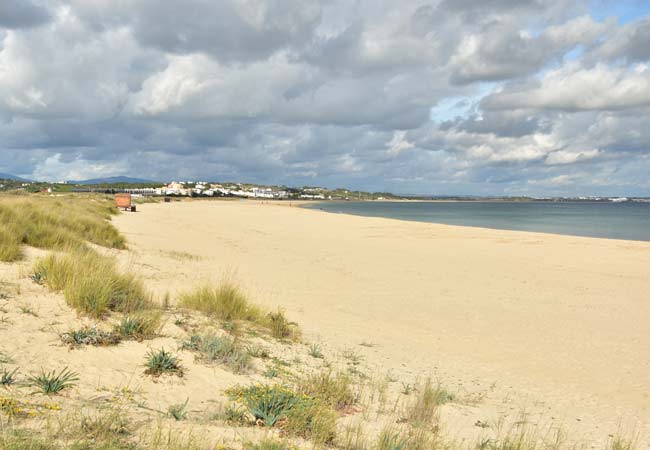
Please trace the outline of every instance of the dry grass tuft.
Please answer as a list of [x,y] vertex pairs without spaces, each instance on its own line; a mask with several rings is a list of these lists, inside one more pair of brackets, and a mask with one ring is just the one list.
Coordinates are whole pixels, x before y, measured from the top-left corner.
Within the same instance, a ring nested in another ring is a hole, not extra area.
[[418,390],[418,394],[413,402],[405,409],[405,417],[411,423],[422,425],[431,425],[437,420],[439,407],[453,399],[453,395],[444,389],[439,385],[433,385],[432,380],[427,380]]
[[216,286],[205,285],[180,296],[180,304],[185,307],[196,310],[225,321],[239,320],[256,321],[262,316],[261,311],[258,307],[251,305],[247,297],[236,283],[230,280],[225,280]]
[[180,295],[180,305],[184,307],[202,312],[210,316],[230,323],[230,326],[234,326],[234,321],[246,321],[267,329],[273,337],[282,340],[298,340],[300,332],[296,324],[288,320],[282,310],[267,313],[260,307],[252,303],[237,283],[228,277],[215,286],[206,285],[189,292]]
[[94,317],[100,317],[111,311],[130,313],[152,307],[151,295],[146,291],[142,282],[132,274],[124,274],[117,271],[116,263],[113,258],[101,255],[93,250],[77,250],[66,254],[51,254],[37,261],[35,265],[33,279],[38,280],[54,291],[62,291],[68,304],[79,311]]

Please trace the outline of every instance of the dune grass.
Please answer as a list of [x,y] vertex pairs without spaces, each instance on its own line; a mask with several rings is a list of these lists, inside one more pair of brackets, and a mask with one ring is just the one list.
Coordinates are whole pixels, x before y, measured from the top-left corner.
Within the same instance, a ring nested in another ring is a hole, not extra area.
[[226,321],[239,320],[254,321],[259,321],[263,314],[261,309],[250,303],[247,297],[236,283],[231,280],[225,280],[216,286],[204,285],[190,292],[180,295],[180,304],[185,307],[199,311],[216,318]]
[[300,335],[298,327],[287,319],[282,310],[275,312],[267,312],[262,308],[252,303],[239,285],[230,278],[226,278],[216,285],[205,285],[180,295],[180,305],[203,313],[226,322],[241,321],[246,321],[266,329],[274,337],[281,340],[296,340]]
[[110,257],[101,255],[95,251],[87,249],[85,250],[76,250],[63,254],[51,254],[38,260],[35,264],[32,279],[38,279],[53,291],[62,291],[68,304],[77,310],[94,317],[100,317],[111,311],[130,313],[153,307],[151,297],[144,287],[142,281],[132,274],[125,274],[118,271],[115,259]]
[[431,380],[427,380],[423,385],[418,388],[418,394],[414,400],[406,408],[404,412],[406,419],[411,423],[419,425],[433,424],[437,419],[440,406],[453,400],[453,395],[439,385],[434,385]]
[[110,198],[97,196],[93,197],[74,197],[70,196],[59,198],[32,196],[1,196],[0,201],[0,261],[10,262],[20,259],[22,255],[21,246],[26,245],[44,249],[61,250],[72,248],[83,248],[89,242],[105,247],[121,249],[125,248],[125,239],[109,221],[110,216],[117,213]]

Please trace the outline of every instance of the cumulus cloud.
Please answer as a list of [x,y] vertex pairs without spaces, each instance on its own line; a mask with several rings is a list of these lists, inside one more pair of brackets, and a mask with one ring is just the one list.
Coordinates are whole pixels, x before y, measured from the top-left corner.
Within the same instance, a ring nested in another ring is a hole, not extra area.
[[620,25],[614,18],[602,18],[583,0],[406,0],[398,3],[388,0],[188,0],[7,0],[0,5],[0,171],[42,179],[78,178],[123,174],[155,179],[200,178],[294,184],[320,184],[413,193],[506,193],[579,192],[581,185],[595,192],[650,194],[643,169],[650,170],[648,120],[650,116],[650,79],[647,16]]
[[569,64],[559,69],[548,72],[540,81],[536,80],[521,86],[516,85],[508,87],[485,98],[482,103],[486,109],[550,109],[568,111],[591,110],[618,110],[646,106],[650,105],[650,67],[644,64],[637,65],[633,67],[611,67],[600,63],[588,69],[578,64]]

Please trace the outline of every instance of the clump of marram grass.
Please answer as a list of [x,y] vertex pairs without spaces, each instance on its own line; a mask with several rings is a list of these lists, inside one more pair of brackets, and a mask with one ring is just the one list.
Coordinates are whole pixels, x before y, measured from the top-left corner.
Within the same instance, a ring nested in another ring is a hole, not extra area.
[[28,376],[27,381],[27,386],[34,388],[33,394],[38,392],[49,395],[55,394],[65,389],[73,387],[79,379],[78,374],[69,370],[66,366],[64,369],[57,373],[57,371],[53,370],[46,373],[42,368],[40,373]]
[[251,303],[239,285],[230,279],[226,279],[216,286],[205,285],[189,292],[180,295],[180,305],[184,307],[202,312],[209,316],[225,321],[231,327],[236,327],[235,321],[246,321],[267,329],[273,337],[282,340],[297,340],[300,334],[297,324],[288,320],[282,310],[275,312],[265,313],[262,308]]
[[33,270],[48,288],[54,291],[62,291],[68,304],[79,311],[95,317],[100,317],[110,311],[116,311],[128,313],[145,309],[152,306],[151,297],[140,280],[133,275],[120,273],[117,269],[115,258],[104,256],[92,250],[81,250],[63,254],[51,254],[37,261]]
[[225,280],[216,286],[205,285],[180,296],[180,304],[185,307],[196,310],[225,321],[239,320],[256,321],[262,316],[261,311],[258,307],[251,305],[247,297],[236,283],[230,280]]
[[615,435],[610,438],[607,445],[606,450],[634,450],[636,447],[636,440],[628,438],[619,435]]
[[266,322],[271,334],[271,335],[277,339],[284,340],[296,340],[299,338],[300,334],[296,323],[289,321],[286,317],[283,311],[279,309],[275,312],[267,313]]
[[146,366],[145,374],[157,377],[164,375],[175,375],[181,378],[184,374],[184,369],[178,358],[171,353],[164,350],[164,348],[157,351],[151,350],[148,352],[145,358],[145,368]]
[[70,197],[65,200],[65,205],[60,199],[44,198],[15,198],[1,197],[0,202],[0,261],[10,262],[22,258],[21,248],[22,244],[44,249],[61,250],[71,248],[84,248],[88,242],[107,247],[120,249],[125,248],[125,239],[107,219],[117,212],[110,199],[101,197],[89,198]]
[[182,348],[196,352],[198,359],[210,363],[219,363],[224,365],[236,373],[242,373],[248,370],[251,366],[251,357],[245,349],[242,349],[235,339],[228,336],[220,336],[213,333],[207,333],[203,334],[195,334],[182,344]]
[[76,330],[71,330],[60,335],[62,342],[72,347],[76,347],[84,345],[101,346],[107,346],[120,344],[121,336],[118,334],[101,330],[96,327],[84,327]]
[[129,315],[125,315],[115,327],[114,332],[126,339],[130,339],[141,340],[151,338],[158,334],[162,325],[162,313],[158,310],[146,310]]
[[418,394],[412,403],[408,405],[405,411],[405,418],[411,423],[422,425],[427,424],[432,424],[437,418],[439,407],[444,404],[453,400],[453,395],[439,385],[434,386],[431,380],[427,380],[422,387],[418,388]]
[[[436,431],[425,427],[410,427],[405,429],[401,429],[394,426],[389,426],[381,431],[373,448],[376,450],[433,450],[437,449],[444,450],[458,447],[448,442],[443,442]],[[513,449],[502,449],[505,450],[515,450]]]

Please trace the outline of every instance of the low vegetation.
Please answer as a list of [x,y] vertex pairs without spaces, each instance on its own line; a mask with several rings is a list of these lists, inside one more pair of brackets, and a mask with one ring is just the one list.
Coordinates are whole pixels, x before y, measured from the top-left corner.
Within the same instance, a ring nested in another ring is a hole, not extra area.
[[245,321],[264,328],[274,337],[281,340],[296,340],[300,335],[297,325],[289,321],[281,310],[267,313],[260,307],[251,303],[241,288],[231,279],[226,279],[215,286],[206,285],[189,292],[180,295],[181,306],[201,312],[232,325],[236,321]]
[[16,375],[18,371],[18,367],[11,371],[6,368],[2,368],[0,372],[0,386],[7,387],[14,385],[16,382]]
[[269,427],[278,426],[284,431],[290,434],[311,440],[315,445],[323,445],[333,442],[336,435],[336,422],[338,415],[326,402],[319,398],[300,393],[284,385],[275,384],[273,385],[256,385],[245,387],[236,386],[226,391],[231,399],[243,405],[255,423]]
[[212,333],[206,333],[204,334],[194,334],[186,341],[182,343],[182,348],[196,352],[198,359],[208,363],[218,363],[224,365],[236,373],[242,373],[248,370],[251,366],[251,357],[247,351],[241,347],[235,339],[229,336],[222,336]]
[[245,450],[298,450],[295,446],[285,441],[273,439],[266,439],[258,443],[249,443],[245,444]]
[[63,343],[73,347],[88,345],[97,346],[104,346],[117,345],[121,340],[121,336],[118,334],[101,330],[96,327],[84,327],[79,329],[66,332],[61,334],[61,339]]
[[46,373],[43,368],[39,374],[31,375],[27,378],[27,386],[34,388],[34,393],[38,393],[38,392],[49,395],[56,394],[65,389],[73,387],[79,379],[78,374],[71,371],[66,367],[59,372],[55,370]]
[[118,271],[116,262],[114,258],[102,255],[93,250],[85,249],[63,254],[51,254],[38,260],[34,266],[32,279],[36,278],[53,291],[62,291],[68,304],[80,312],[85,313],[93,317],[101,317],[110,311],[116,311],[130,313],[153,307],[151,297],[144,287],[142,281],[132,274],[125,274]]
[[180,296],[180,304],[185,307],[199,311],[216,318],[226,321],[238,320],[253,321],[258,321],[263,315],[261,309],[251,304],[246,296],[238,285],[230,280],[225,280],[216,286],[203,286]]
[[20,259],[22,255],[22,244],[44,249],[61,250],[73,248],[84,248],[88,242],[107,247],[121,249],[125,248],[125,239],[107,219],[117,212],[108,198],[100,197],[75,198],[72,202],[63,198],[58,199],[18,196],[2,196],[0,200],[0,261],[10,262]]
[[351,377],[349,375],[342,373],[335,374],[331,371],[324,371],[324,372],[309,374],[300,379],[296,383],[296,390],[300,393],[320,400],[336,410],[343,411],[350,408],[357,402],[358,396],[353,390],[353,385]]
[[181,378],[184,374],[184,369],[181,364],[179,359],[171,353],[164,350],[164,348],[156,351],[150,349],[145,358],[145,374],[157,377],[164,375],[175,375]]
[[140,311],[130,315],[125,315],[115,327],[114,333],[125,339],[130,339],[141,340],[155,337],[159,332],[162,325],[162,312],[158,310],[147,310]]
[[448,402],[453,400],[453,395],[439,385],[435,385],[428,379],[418,390],[418,394],[412,403],[407,406],[404,413],[407,420],[411,423],[419,425],[424,425],[433,424],[436,420],[440,406]]
[[168,409],[169,415],[177,421],[181,421],[187,419],[187,406],[189,402],[188,398],[184,403],[171,405]]

